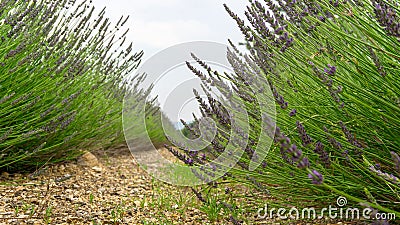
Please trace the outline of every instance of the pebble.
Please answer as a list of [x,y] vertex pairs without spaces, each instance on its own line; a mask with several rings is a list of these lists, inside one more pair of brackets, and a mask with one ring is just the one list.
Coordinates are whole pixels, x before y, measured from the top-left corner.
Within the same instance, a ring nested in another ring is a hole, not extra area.
[[1,174],[1,178],[2,177],[6,179],[8,179],[10,176],[10,174],[6,172],[2,172]]
[[96,166],[91,168],[93,169],[92,170],[98,173],[100,173],[104,170],[100,167]]
[[135,207],[140,207],[141,203],[141,202],[137,200],[135,202],[134,200],[134,204],[137,206]]
[[81,156],[78,160],[77,162],[78,164],[79,165],[83,167],[96,167],[100,166],[100,164],[96,156],[89,152],[87,152]]

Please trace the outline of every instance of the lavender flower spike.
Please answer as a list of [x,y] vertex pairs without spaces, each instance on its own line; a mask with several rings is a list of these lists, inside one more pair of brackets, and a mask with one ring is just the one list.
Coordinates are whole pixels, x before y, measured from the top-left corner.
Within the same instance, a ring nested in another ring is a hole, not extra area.
[[392,174],[390,174],[383,172],[382,171],[377,169],[373,166],[370,166],[370,170],[375,173],[380,177],[390,182],[395,184],[400,185],[400,179]]
[[298,121],[296,123],[298,132],[302,140],[303,144],[303,146],[306,146],[312,143],[312,139],[307,133],[305,130],[304,126]]
[[293,109],[289,114],[290,117],[293,117],[297,114],[297,110],[295,109]]
[[399,172],[400,174],[400,156],[396,153],[392,151],[391,152],[392,158],[395,164],[395,167],[398,173]]
[[297,167],[301,169],[308,168],[310,165],[309,159],[306,157],[305,157],[298,163]]
[[323,149],[325,148],[323,144],[321,142],[317,142],[314,152],[318,154],[321,161],[326,167],[329,167],[331,165],[330,158],[329,154]]
[[322,173],[321,175],[318,171],[314,170],[313,170],[311,174],[308,174],[308,176],[312,181],[313,184],[317,185],[321,185],[323,182],[323,178]]
[[329,75],[333,76],[336,72],[336,67],[329,64],[328,65],[327,64],[328,68],[325,68],[324,71],[326,73]]

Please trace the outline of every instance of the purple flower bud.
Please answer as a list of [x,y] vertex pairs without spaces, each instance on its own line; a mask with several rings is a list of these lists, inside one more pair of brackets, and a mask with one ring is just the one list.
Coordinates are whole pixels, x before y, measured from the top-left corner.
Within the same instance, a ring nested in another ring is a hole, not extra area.
[[396,153],[392,151],[391,150],[391,155],[394,162],[395,163],[395,167],[398,172],[400,172],[400,156]]
[[300,163],[296,166],[301,169],[308,168],[310,165],[309,159],[306,157],[305,157],[299,162]]
[[217,169],[217,168],[214,164],[210,164],[210,168],[215,172]]
[[302,151],[299,149],[298,149],[296,145],[292,145],[288,150],[288,152],[292,153],[292,156],[291,161],[294,162],[298,162],[300,159],[302,155]]
[[388,34],[395,37],[400,37],[400,23],[396,14],[396,10],[392,8],[387,4],[383,1],[379,0],[373,0],[372,2],[375,6],[374,13],[375,11],[375,16],[380,25],[386,30],[387,34]]
[[262,164],[262,167],[265,168],[269,165],[264,161]]
[[318,171],[314,170],[313,170],[311,174],[308,174],[308,176],[312,181],[313,184],[317,185],[321,185],[323,182],[323,178],[322,173],[321,175]]
[[329,75],[333,76],[336,72],[336,70],[337,70],[335,66],[331,66],[330,64],[326,65],[329,67],[327,68],[325,68],[324,71],[326,73]]
[[303,125],[298,121],[296,123],[298,132],[302,140],[303,144],[303,146],[306,146],[312,143],[312,138],[307,134]]
[[326,167],[329,167],[331,163],[330,161],[330,157],[328,153],[324,150],[324,145],[320,142],[319,141],[316,145],[316,147],[314,151],[314,152],[318,154],[320,159],[323,164],[325,164]]
[[189,158],[188,160],[187,158],[187,164],[189,165],[193,165],[194,162],[193,159]]
[[295,109],[293,109],[289,114],[290,117],[293,117],[297,114],[297,110]]
[[359,142],[355,137],[349,130],[346,126],[341,120],[339,123],[340,127],[341,125],[342,130],[346,137],[349,143],[350,143],[358,148],[362,149],[363,148]]
[[380,170],[375,168],[374,166],[370,166],[370,170],[376,174],[383,179],[384,179],[390,182],[395,184],[400,185],[400,181],[398,177],[397,177],[392,174],[385,173]]

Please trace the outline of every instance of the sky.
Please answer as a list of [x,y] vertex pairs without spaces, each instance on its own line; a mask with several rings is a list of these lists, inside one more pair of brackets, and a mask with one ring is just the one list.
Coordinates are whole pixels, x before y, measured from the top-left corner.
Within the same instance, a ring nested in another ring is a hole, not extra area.
[[[106,16],[110,18],[115,24],[120,19],[121,15],[130,16],[130,18],[125,26],[130,28],[127,38],[134,43],[134,50],[138,51],[143,50],[145,54],[141,61],[145,62],[155,54],[169,47],[186,42],[195,41],[210,41],[227,44],[229,38],[235,43],[241,42],[243,38],[234,20],[228,15],[223,6],[226,2],[230,9],[243,17],[245,8],[248,1],[244,0],[237,0],[233,1],[225,0],[111,0],[94,0],[93,3],[98,10],[106,6]],[[190,73],[184,74],[181,67],[175,75],[171,75],[165,80],[161,80],[160,84],[156,84],[152,93],[159,96],[161,109],[169,107],[163,107],[165,100],[163,98],[167,91],[174,91],[176,84],[192,78]],[[198,106],[191,104],[186,104],[186,109],[182,110],[182,118],[190,121],[191,113]],[[170,118],[174,121],[178,118]]]

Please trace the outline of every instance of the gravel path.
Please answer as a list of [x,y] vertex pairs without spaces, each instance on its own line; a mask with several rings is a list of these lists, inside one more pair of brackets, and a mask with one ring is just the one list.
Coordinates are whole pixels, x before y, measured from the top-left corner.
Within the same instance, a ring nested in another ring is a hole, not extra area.
[[[190,189],[186,188],[171,186],[154,180],[144,171],[139,167],[126,147],[122,147],[111,151],[101,151],[101,153],[86,153],[79,159],[75,161],[43,168],[32,174],[27,175],[2,173],[0,177],[0,225],[7,224],[91,224],[153,224],[157,225],[166,224],[231,224],[227,221],[210,222],[207,215],[201,210],[202,205]],[[277,221],[253,221],[248,224],[281,224]],[[166,149],[160,153],[167,157],[172,157]],[[328,224],[325,222],[317,224]]]
[[77,161],[40,169],[36,173],[27,175],[2,173],[0,177],[0,224],[143,224],[213,224],[207,221],[207,216],[195,208],[198,201],[192,192],[184,188],[171,187],[153,180],[145,172],[140,169],[126,148],[122,148],[95,156],[91,153],[87,153]]

